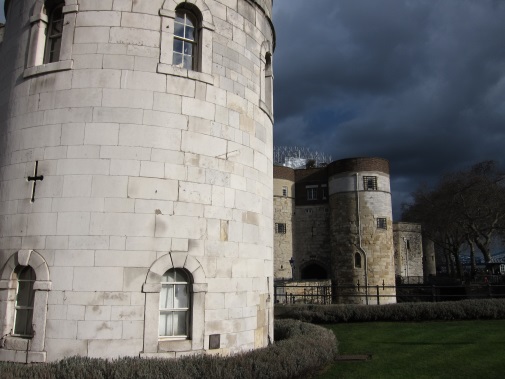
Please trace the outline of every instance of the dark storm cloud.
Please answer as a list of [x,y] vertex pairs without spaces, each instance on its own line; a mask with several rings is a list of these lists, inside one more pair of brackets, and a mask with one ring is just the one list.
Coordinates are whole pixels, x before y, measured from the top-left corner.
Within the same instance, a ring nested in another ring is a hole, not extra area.
[[437,175],[487,159],[503,160],[505,141],[505,2],[488,0],[327,0],[276,0],[274,4],[274,21],[277,33],[277,49],[275,53],[275,124],[274,141],[276,145],[303,145],[331,154],[335,159],[353,156],[380,156],[391,160],[393,193],[396,210],[421,181],[432,182]]

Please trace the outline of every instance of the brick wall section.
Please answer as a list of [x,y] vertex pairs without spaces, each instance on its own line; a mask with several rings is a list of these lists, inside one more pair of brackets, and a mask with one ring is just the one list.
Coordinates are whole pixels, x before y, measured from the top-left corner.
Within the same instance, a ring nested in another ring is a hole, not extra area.
[[344,159],[332,162],[328,166],[328,175],[330,176],[341,173],[346,172],[378,171],[389,175],[390,171],[389,167],[389,163],[386,159],[380,158],[354,158]]
[[273,175],[274,179],[283,179],[295,182],[295,170],[289,167],[274,165],[273,168]]

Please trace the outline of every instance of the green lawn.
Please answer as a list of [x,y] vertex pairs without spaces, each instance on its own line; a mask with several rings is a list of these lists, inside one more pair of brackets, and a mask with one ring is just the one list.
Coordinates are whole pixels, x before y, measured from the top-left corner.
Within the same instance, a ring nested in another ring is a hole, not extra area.
[[340,354],[373,354],[372,360],[361,362],[337,362],[316,378],[399,378],[403,379],[418,378],[427,378],[488,379],[505,377],[505,320],[494,320],[492,321],[470,321],[403,323],[382,322],[372,323],[339,324],[328,326],[338,337]]

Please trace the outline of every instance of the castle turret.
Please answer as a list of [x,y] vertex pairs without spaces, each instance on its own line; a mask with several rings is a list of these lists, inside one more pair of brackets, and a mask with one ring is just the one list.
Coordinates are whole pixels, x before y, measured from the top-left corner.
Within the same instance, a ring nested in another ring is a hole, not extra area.
[[395,273],[393,241],[392,209],[388,161],[380,158],[353,158],[333,162],[328,167],[328,180],[331,215],[331,266],[335,300],[342,303],[377,303],[377,286],[380,287],[380,304],[396,302],[395,290],[386,286],[395,286]]
[[273,283],[272,146],[273,106],[273,58],[275,35],[271,19],[273,0],[46,0],[7,0],[5,33],[0,52],[0,334],[6,337],[0,347],[0,360],[37,362],[57,360],[66,356],[113,357],[123,356],[170,357],[209,352],[227,354],[264,347],[273,339],[272,287]]

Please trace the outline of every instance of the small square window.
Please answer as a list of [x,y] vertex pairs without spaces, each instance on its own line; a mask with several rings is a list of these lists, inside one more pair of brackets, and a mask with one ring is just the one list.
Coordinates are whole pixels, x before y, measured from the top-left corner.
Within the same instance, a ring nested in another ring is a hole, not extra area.
[[386,218],[377,218],[377,228],[380,229],[387,229],[387,222]]
[[378,189],[377,184],[377,177],[375,176],[363,176],[364,188],[364,190],[369,191],[377,190]]
[[282,189],[282,195],[283,197],[287,197],[288,195],[288,188],[287,186],[283,186]]
[[316,188],[307,188],[307,200],[312,200],[310,201],[317,200],[318,196],[318,189]]
[[275,232],[279,234],[286,234],[286,224],[284,223],[275,223]]

